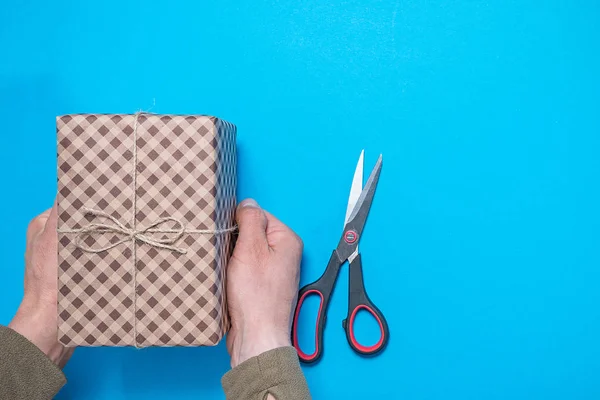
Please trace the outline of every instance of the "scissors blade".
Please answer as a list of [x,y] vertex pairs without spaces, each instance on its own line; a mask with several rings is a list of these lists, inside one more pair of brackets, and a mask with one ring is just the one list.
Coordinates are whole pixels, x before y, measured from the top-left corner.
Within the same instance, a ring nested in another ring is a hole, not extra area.
[[344,228],[344,232],[338,244],[336,250],[338,258],[342,262],[346,260],[352,261],[358,254],[358,246],[366,221],[372,202],[374,194],[380,175],[382,164],[382,155],[380,155],[377,162],[368,179]]
[[382,164],[382,155],[380,155],[359,197],[353,210],[348,219],[347,225],[352,224],[359,234],[361,233],[373,199],[374,194],[380,175]]
[[358,162],[355,171],[350,192],[345,218],[344,225],[348,222],[351,214],[356,205],[362,191],[363,176],[364,156],[364,150],[362,150],[360,154]]

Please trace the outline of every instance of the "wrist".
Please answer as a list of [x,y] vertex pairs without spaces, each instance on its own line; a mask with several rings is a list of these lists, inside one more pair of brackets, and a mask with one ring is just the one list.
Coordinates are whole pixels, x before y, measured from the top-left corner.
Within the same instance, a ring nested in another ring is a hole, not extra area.
[[291,346],[291,341],[289,333],[273,330],[266,330],[266,329],[259,332],[254,332],[243,334],[239,338],[234,345],[234,350],[231,355],[231,364],[232,368],[251,358],[259,355],[270,350],[282,347]]
[[65,358],[69,352],[66,348],[59,343],[56,336],[55,322],[49,321],[43,313],[29,312],[25,312],[20,308],[13,319],[7,326],[24,337],[37,347],[56,365],[61,366],[66,362]]

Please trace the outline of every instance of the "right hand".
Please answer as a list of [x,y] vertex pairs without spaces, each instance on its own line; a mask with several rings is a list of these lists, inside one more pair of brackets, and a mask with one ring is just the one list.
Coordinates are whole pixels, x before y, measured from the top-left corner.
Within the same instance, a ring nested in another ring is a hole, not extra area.
[[232,256],[229,263],[227,275],[227,291],[228,305],[232,326],[227,338],[227,346],[233,367],[250,358],[272,349],[285,346],[291,346],[290,333],[293,314],[297,299],[300,268],[303,246],[301,239],[289,228],[266,211],[262,210],[254,200],[248,199],[241,202],[237,210],[236,217],[239,228],[239,236]]

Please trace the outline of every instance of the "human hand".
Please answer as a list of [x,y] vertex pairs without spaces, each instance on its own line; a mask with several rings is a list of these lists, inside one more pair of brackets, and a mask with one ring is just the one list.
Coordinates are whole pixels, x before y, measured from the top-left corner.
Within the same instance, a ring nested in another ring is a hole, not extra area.
[[301,239],[289,228],[266,211],[262,210],[254,200],[246,199],[238,207],[236,217],[239,228],[239,236],[228,267],[227,278],[227,291],[228,305],[232,326],[227,338],[227,346],[233,367],[250,358],[272,349],[291,345],[290,334],[293,312],[297,299],[300,268],[303,246]]
[[27,240],[25,258],[24,296],[15,316],[8,326],[29,340],[50,358],[57,365],[62,368],[71,356],[74,348],[66,348],[58,342],[57,325],[57,276],[58,270],[57,247],[57,214],[56,205],[51,209],[46,211],[32,220],[27,230]]

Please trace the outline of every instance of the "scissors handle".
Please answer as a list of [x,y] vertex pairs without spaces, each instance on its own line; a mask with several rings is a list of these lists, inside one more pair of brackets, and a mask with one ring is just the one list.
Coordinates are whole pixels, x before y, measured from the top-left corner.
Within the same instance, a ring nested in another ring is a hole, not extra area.
[[[292,328],[292,338],[293,344],[297,351],[300,360],[305,363],[312,363],[321,358],[323,347],[323,333],[325,326],[329,302],[340,268],[343,262],[339,260],[338,253],[334,250],[330,258],[327,268],[321,277],[316,281],[301,288],[298,295],[298,300],[295,311]],[[302,305],[306,299],[311,295],[320,297],[320,304],[316,322],[315,339],[315,351],[311,354],[307,354],[301,350],[298,339],[298,319]]]
[[[346,333],[347,339],[353,350],[362,355],[373,355],[384,349],[388,342],[389,338],[389,330],[387,322],[383,314],[373,303],[369,298],[364,287],[361,256],[359,253],[350,263],[349,292],[349,299],[348,314],[347,318],[343,320],[342,325]],[[373,345],[367,346],[360,344],[356,338],[354,331],[354,325],[356,314],[361,310],[365,310],[375,318],[378,323],[380,331],[380,336],[378,341]]]

